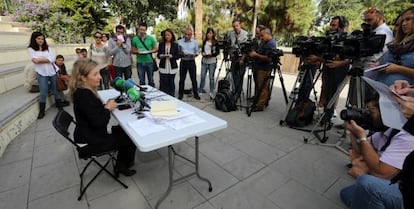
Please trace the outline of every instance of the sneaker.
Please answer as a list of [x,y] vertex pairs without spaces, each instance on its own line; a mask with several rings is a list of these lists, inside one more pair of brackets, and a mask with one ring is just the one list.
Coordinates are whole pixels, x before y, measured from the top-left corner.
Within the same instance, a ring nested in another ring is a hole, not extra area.
[[214,99],[213,93],[209,93],[209,97],[211,101],[212,100]]

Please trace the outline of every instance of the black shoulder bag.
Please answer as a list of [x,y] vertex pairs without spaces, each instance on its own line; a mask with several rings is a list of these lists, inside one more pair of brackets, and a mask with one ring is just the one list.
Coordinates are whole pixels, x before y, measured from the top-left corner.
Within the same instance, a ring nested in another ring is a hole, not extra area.
[[[153,60],[153,72],[159,71],[158,70],[158,66],[156,61],[152,56],[152,52],[150,55]],[[139,41],[142,43],[145,48],[145,49],[149,51],[150,50],[146,45],[141,39],[142,38],[138,37]]]

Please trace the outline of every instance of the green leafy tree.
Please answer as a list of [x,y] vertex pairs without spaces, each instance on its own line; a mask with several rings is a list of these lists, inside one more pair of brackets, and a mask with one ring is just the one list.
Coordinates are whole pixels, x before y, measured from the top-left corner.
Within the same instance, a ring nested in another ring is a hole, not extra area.
[[71,29],[77,32],[78,36],[82,36],[81,37],[84,43],[86,42],[86,37],[89,37],[93,33],[98,30],[102,30],[108,24],[105,18],[109,18],[111,16],[107,9],[103,3],[98,3],[92,0],[58,0],[59,10],[65,14],[71,17],[71,18],[76,25],[72,25]]
[[16,8],[13,14],[13,18],[18,21],[27,23],[34,31],[42,31],[46,36],[51,38],[58,43],[80,43],[81,41],[85,42],[87,37],[91,35],[95,30],[99,30],[103,28],[107,25],[106,18],[110,17],[110,15],[103,5],[91,0],[51,0],[47,1],[33,0],[18,0],[16,3]]
[[114,12],[116,16],[121,17],[121,22],[127,25],[127,27],[135,27],[139,22],[144,22],[150,25],[155,25],[155,19],[160,15],[168,19],[172,19],[176,17],[177,8],[174,0],[106,0],[110,9]]

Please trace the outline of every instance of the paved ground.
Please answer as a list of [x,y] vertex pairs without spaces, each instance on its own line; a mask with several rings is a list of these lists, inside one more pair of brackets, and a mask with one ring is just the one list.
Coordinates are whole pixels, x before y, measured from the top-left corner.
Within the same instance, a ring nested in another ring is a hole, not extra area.
[[[184,100],[227,121],[228,128],[200,138],[201,173],[212,181],[213,191],[209,192],[206,184],[194,177],[175,185],[171,193],[159,208],[168,209],[289,209],[328,209],[345,208],[338,196],[340,188],[353,182],[353,179],[346,174],[347,156],[335,148],[308,144],[303,143],[303,137],[309,133],[280,126],[279,121],[284,117],[285,107],[279,80],[276,80],[270,105],[264,112],[253,113],[251,117],[247,117],[244,110],[225,113],[217,111],[206,94],[199,102],[185,96]],[[85,164],[84,160],[79,160],[75,151],[53,128],[51,122],[57,111],[54,107],[48,110],[45,118],[34,123],[11,143],[0,160],[0,209],[40,209],[48,208],[71,209],[75,208],[84,209],[145,209],[154,208],[157,200],[167,187],[167,165],[166,148],[147,153],[137,153],[135,167],[137,174],[131,177],[120,177],[130,188],[125,189],[104,174],[93,183],[82,200],[77,202],[79,191],[79,169]],[[178,152],[186,156],[193,156],[194,148],[194,141],[190,139],[183,143],[174,146]],[[182,176],[190,171],[190,165],[178,158],[175,163],[174,176]],[[336,142],[340,135],[333,129],[328,132],[329,142]],[[286,85],[288,90],[293,86],[294,76],[284,75]],[[338,107],[340,111],[344,100],[343,96]],[[87,175],[92,173],[97,168],[93,168]],[[65,109],[72,112],[72,106]]]

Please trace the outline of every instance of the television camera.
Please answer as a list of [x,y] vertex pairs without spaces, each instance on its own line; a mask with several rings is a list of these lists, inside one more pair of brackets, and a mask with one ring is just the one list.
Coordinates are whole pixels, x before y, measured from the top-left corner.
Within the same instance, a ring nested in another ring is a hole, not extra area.
[[[244,42],[240,43],[236,43],[236,47],[234,51],[230,51],[231,45],[231,40],[230,36],[226,33],[222,39],[218,41],[218,48],[223,50],[224,58],[226,59],[231,54],[233,58],[239,58],[243,56],[243,54],[247,54],[252,51],[257,50],[258,46],[259,46],[258,41],[257,39],[253,38],[252,39],[252,34],[248,34],[248,39]],[[249,64],[249,59],[248,62]]]
[[322,57],[324,59],[331,59],[337,55],[339,55],[343,58],[357,58],[366,57],[382,51],[386,37],[384,34],[375,34],[372,30],[370,25],[363,23],[361,26],[363,30],[356,30],[349,34],[345,32],[336,32],[329,33],[324,37],[311,37],[299,36],[295,42],[291,52],[298,57],[301,56],[306,57],[312,54]]

